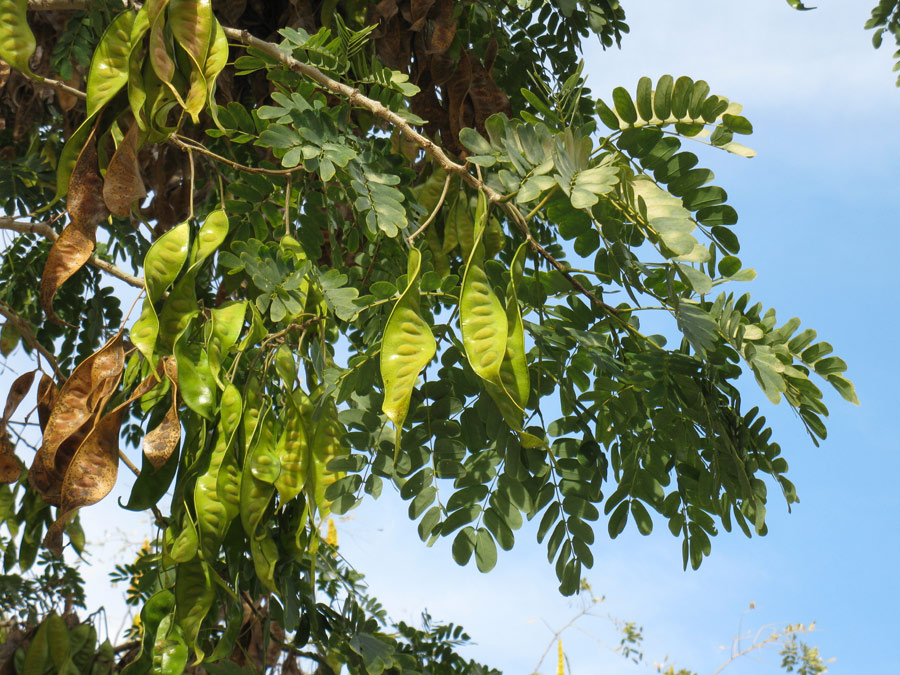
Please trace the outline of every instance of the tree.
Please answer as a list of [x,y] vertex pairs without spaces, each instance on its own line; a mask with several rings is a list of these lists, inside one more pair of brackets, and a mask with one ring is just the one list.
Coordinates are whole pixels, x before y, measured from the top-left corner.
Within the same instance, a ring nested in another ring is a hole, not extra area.
[[[321,671],[469,672],[476,667],[452,656],[454,629],[387,632],[386,621],[319,531],[329,512],[345,513],[390,481],[400,489],[423,542],[452,536],[455,561],[489,571],[524,519],[536,518],[565,595],[578,592],[602,506],[612,538],[632,521],[644,535],[662,518],[682,545],[684,566],[699,567],[720,527],[765,535],[768,490],[776,485],[789,505],[797,499],[782,452],[757,408],[745,409],[736,380],[747,369],[773,403],[785,398],[816,442],[826,436],[820,380],[856,403],[844,362],[815,333],[730,289],[754,277],[738,258],[737,215],[688,142],[748,158],[754,152],[733,139],[753,132],[739,106],[685,75],[616,88],[605,102],[587,89],[578,58],[579,41],[592,34],[611,48],[628,31],[618,2],[286,2],[151,0],[146,3],[0,0],[0,132],[8,167],[0,184],[1,228],[18,233],[0,261],[3,354],[21,345],[38,366],[14,383],[3,418],[3,450],[6,569],[26,572],[40,556],[60,612],[24,611],[19,623],[24,663],[66,667],[181,672],[189,660],[213,672],[234,672],[230,659],[265,667],[270,642],[289,673],[310,658]],[[103,500],[117,479],[121,443],[143,451],[126,509],[153,510],[160,536],[124,575],[134,577],[134,602],[142,606],[139,644],[129,651],[100,650],[73,614],[78,585],[59,558],[64,546],[84,550],[77,510]],[[15,413],[39,371],[36,412],[41,433],[26,473],[17,457],[30,441]],[[119,304],[123,284],[143,292],[136,321]],[[662,335],[641,330],[653,314],[667,318]],[[451,653],[440,665],[426,655]]]

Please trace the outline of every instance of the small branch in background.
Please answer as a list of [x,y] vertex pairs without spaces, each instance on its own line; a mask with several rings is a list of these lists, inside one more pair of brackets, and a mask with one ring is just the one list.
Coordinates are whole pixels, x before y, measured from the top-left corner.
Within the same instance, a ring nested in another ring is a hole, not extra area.
[[86,100],[86,93],[63,82],[53,79],[44,77],[40,77],[32,80],[33,83],[48,86],[71,95],[82,100]]
[[[5,217],[0,217],[0,229],[14,231],[22,233],[42,236],[54,243],[59,236],[53,228],[46,222],[28,223]],[[130,274],[122,270],[111,263],[92,255],[88,260],[88,264],[115,277],[136,288],[143,289],[144,285],[143,279]]]
[[28,0],[27,10],[32,11],[78,11],[86,9],[88,2],[85,0]]
[[50,365],[58,379],[62,381],[62,376],[57,359],[52,353],[39,343],[31,328],[30,324],[10,307],[4,303],[0,302],[0,314],[13,324],[24,340],[34,349],[39,353],[39,360],[42,356]]

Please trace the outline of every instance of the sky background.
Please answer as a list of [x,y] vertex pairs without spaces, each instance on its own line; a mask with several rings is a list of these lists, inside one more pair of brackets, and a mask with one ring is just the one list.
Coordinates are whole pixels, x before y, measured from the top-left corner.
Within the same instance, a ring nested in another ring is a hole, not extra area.
[[[748,379],[745,401],[759,404],[774,427],[802,501],[789,514],[777,491],[771,490],[768,536],[749,540],[739,533],[720,534],[699,571],[682,571],[680,544],[657,517],[654,534],[641,538],[631,524],[616,541],[607,540],[602,518],[593,550],[597,564],[584,575],[603,602],[562,635],[573,673],[580,675],[650,673],[668,655],[676,665],[710,675],[726,661],[738,633],[816,620],[818,630],[808,639],[834,660],[829,673],[887,673],[900,671],[893,648],[899,628],[900,584],[897,577],[900,452],[896,423],[898,366],[893,351],[897,336],[898,248],[897,186],[900,175],[900,135],[891,124],[900,118],[900,91],[893,86],[890,45],[876,52],[862,27],[875,0],[823,0],[814,12],[793,12],[783,0],[690,0],[631,0],[624,4],[632,31],[619,50],[602,51],[596,43],[585,46],[586,73],[593,93],[609,101],[612,88],[621,85],[633,92],[639,76],[684,75],[709,81],[713,92],[742,103],[755,132],[746,142],[760,154],[749,160],[697,146],[702,163],[712,169],[740,215],[741,260],[758,272],[757,280],[740,288],[779,312],[779,323],[798,315],[847,361],[862,404],[857,409],[827,391],[829,439],[817,450],[788,408],[769,404]],[[529,524],[517,533],[515,551],[500,554],[496,568],[487,575],[453,564],[448,540],[425,549],[406,515],[406,505],[387,487],[378,502],[368,501],[337,522],[342,554],[367,575],[371,589],[394,618],[414,623],[425,608],[438,620],[461,623],[477,643],[465,653],[509,673],[530,673],[554,634],[583,608],[579,601],[559,597],[555,575]],[[89,586],[89,607],[106,603],[113,638],[125,617],[121,589],[111,588],[107,577],[114,563],[131,560],[135,545],[151,532],[148,518],[118,509],[115,496],[126,497],[132,481],[123,468],[118,487],[103,503],[82,513],[93,564],[81,568]],[[645,628],[644,664],[633,666],[612,651],[619,639],[608,616],[635,622]],[[774,652],[738,661],[723,671],[731,675],[779,673]],[[541,672],[556,672],[554,646]]]

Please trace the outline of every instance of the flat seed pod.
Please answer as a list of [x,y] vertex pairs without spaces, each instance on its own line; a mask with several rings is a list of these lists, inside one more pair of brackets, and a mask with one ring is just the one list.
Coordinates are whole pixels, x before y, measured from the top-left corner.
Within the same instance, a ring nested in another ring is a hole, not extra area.
[[199,560],[195,560],[178,566],[176,572],[176,580],[174,589],[176,601],[176,620],[183,632],[186,643],[192,647],[198,664],[205,656],[197,643],[198,634],[204,618],[211,608],[215,597],[215,590],[212,583],[208,566]]
[[280,460],[276,452],[277,435],[275,416],[272,410],[268,409],[263,415],[259,424],[259,433],[256,441],[256,445],[249,457],[250,471],[256,479],[269,484],[274,484],[281,470]]
[[[92,254],[96,244],[96,226],[109,216],[102,194],[102,179],[99,172],[94,128],[81,148],[67,184],[67,208],[71,221],[51,248],[42,275],[40,293],[42,307],[50,319],[58,323],[62,323],[54,313],[52,307],[53,298],[60,287],[86,263]],[[63,160],[61,156],[59,171],[63,170]]]
[[124,138],[117,148],[109,163],[104,179],[102,191],[104,202],[111,213],[120,217],[129,217],[131,210],[131,206],[136,200],[143,199],[147,194],[140,172],[137,158],[139,126],[133,121]]
[[37,392],[37,408],[39,423],[42,433],[45,430],[58,393],[58,389],[55,382],[52,377],[42,373]]
[[135,12],[127,11],[117,15],[104,32],[92,59],[87,85],[87,113],[89,117],[95,114],[108,103],[127,82],[128,76],[128,60],[131,49],[131,31],[135,16]]
[[59,288],[89,260],[93,252],[96,241],[93,233],[86,233],[70,223],[52,246],[47,259],[41,279],[40,296],[42,307],[50,320],[59,324],[66,324],[53,312],[53,299]]
[[0,3],[0,57],[14,68],[26,74],[32,74],[28,63],[36,48],[36,42],[35,37],[26,20],[27,0],[7,0]]
[[171,386],[172,402],[169,410],[160,424],[155,428],[147,432],[142,443],[143,453],[156,470],[163,466],[178,446],[181,438],[181,426],[178,415],[177,396],[177,383],[174,379]]
[[409,255],[406,289],[396,303],[387,322],[382,343],[380,365],[384,388],[383,410],[396,427],[396,437],[398,449],[401,430],[408,412],[412,392],[420,372],[432,359],[436,352],[436,341],[427,322],[420,316],[418,286],[418,278],[421,267],[421,253],[413,247]]
[[35,375],[35,371],[31,371],[18,377],[13,383],[9,391],[5,408],[2,419],[0,419],[0,426],[5,426],[23,399],[31,389]]
[[0,483],[9,484],[14,483],[19,479],[23,466],[15,454],[15,449],[13,444],[9,438],[5,425],[0,426]]
[[[459,304],[462,338],[468,360],[475,373],[485,380],[494,382],[498,380],[501,366],[506,350],[508,323],[506,312],[492,288],[484,269],[482,238],[487,218],[486,205],[476,224],[475,242],[465,270]],[[480,205],[486,200],[481,194],[479,200]]]
[[281,469],[274,483],[282,503],[289,501],[298,495],[303,489],[307,478],[306,474],[310,461],[310,452],[308,436],[300,406],[296,400],[300,396],[295,396],[288,402],[285,412],[285,427],[283,431],[276,450]]
[[62,534],[67,523],[79,508],[97,503],[111,491],[116,481],[118,466],[118,440],[122,416],[121,409],[116,409],[102,418],[91,430],[74,454],[66,472],[62,483],[60,505],[57,519],[48,530],[44,545],[58,556],[62,554]]
[[[117,333],[106,345],[79,364],[53,399],[52,408],[46,422],[42,444],[35,456],[29,475],[29,480],[47,502],[53,503],[61,488],[61,483],[71,457],[91,428],[97,406],[103,406],[108,398],[94,395],[97,389],[112,391],[117,384],[124,365],[124,354],[122,350],[122,333]],[[52,381],[45,389],[44,397],[51,398],[47,392],[53,390]],[[99,358],[100,363],[95,374],[94,365]],[[56,458],[62,447],[61,458]],[[115,381],[111,385],[107,379]]]

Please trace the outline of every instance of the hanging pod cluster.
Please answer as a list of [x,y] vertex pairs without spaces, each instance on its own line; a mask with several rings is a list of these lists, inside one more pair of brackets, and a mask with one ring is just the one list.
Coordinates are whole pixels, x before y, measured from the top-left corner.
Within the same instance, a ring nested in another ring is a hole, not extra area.
[[[520,245],[513,258],[504,304],[492,286],[485,270],[485,237],[489,221],[489,206],[483,194],[479,194],[468,253],[458,305],[462,340],[468,363],[484,384],[485,390],[493,400],[511,429],[522,433],[524,410],[530,392],[523,324],[518,299],[517,287],[523,276],[527,243]],[[381,351],[381,373],[384,384],[383,411],[396,427],[396,446],[399,453],[401,433],[417,378],[436,354],[436,343],[427,321],[420,315],[418,283],[422,254],[414,248],[410,250],[406,287],[394,306],[385,328]],[[523,432],[523,442],[535,440]]]
[[[160,592],[159,602],[175,612],[173,622],[156,626],[156,639],[149,647],[171,640],[186,660],[189,647],[198,662],[206,657],[201,642],[201,628],[215,601],[217,584],[235,598],[240,566],[228,566],[230,578],[223,578],[214,566],[227,537],[246,536],[255,576],[265,589],[282,598],[282,589],[275,575],[276,563],[311,566],[318,543],[316,516],[322,517],[331,509],[324,490],[342,475],[326,470],[327,462],[344,453],[339,440],[345,432],[332,398],[317,391],[312,400],[303,390],[283,381],[281,390],[270,396],[256,376],[249,377],[242,391],[230,381],[224,385],[214,426],[192,415],[183,456],[187,479],[177,485],[172,520],[164,535],[163,564],[175,568],[174,588]],[[220,642],[217,651],[227,648]]]
[[[201,112],[208,107],[215,117],[215,80],[228,61],[228,43],[222,28],[213,15],[210,0],[148,0],[138,11],[128,10],[119,13],[105,30],[93,55],[87,81],[86,118],[70,136],[57,159],[56,200],[66,197],[70,222],[51,249],[42,277],[40,300],[48,316],[59,322],[52,308],[53,297],[61,285],[86,263],[96,246],[96,226],[111,214],[127,218],[135,201],[147,196],[138,165],[138,152],[145,143],[162,143],[178,130],[186,113],[197,124]],[[22,72],[33,76],[27,64],[35,48],[35,38],[26,21],[25,0],[0,0],[0,57]]]

